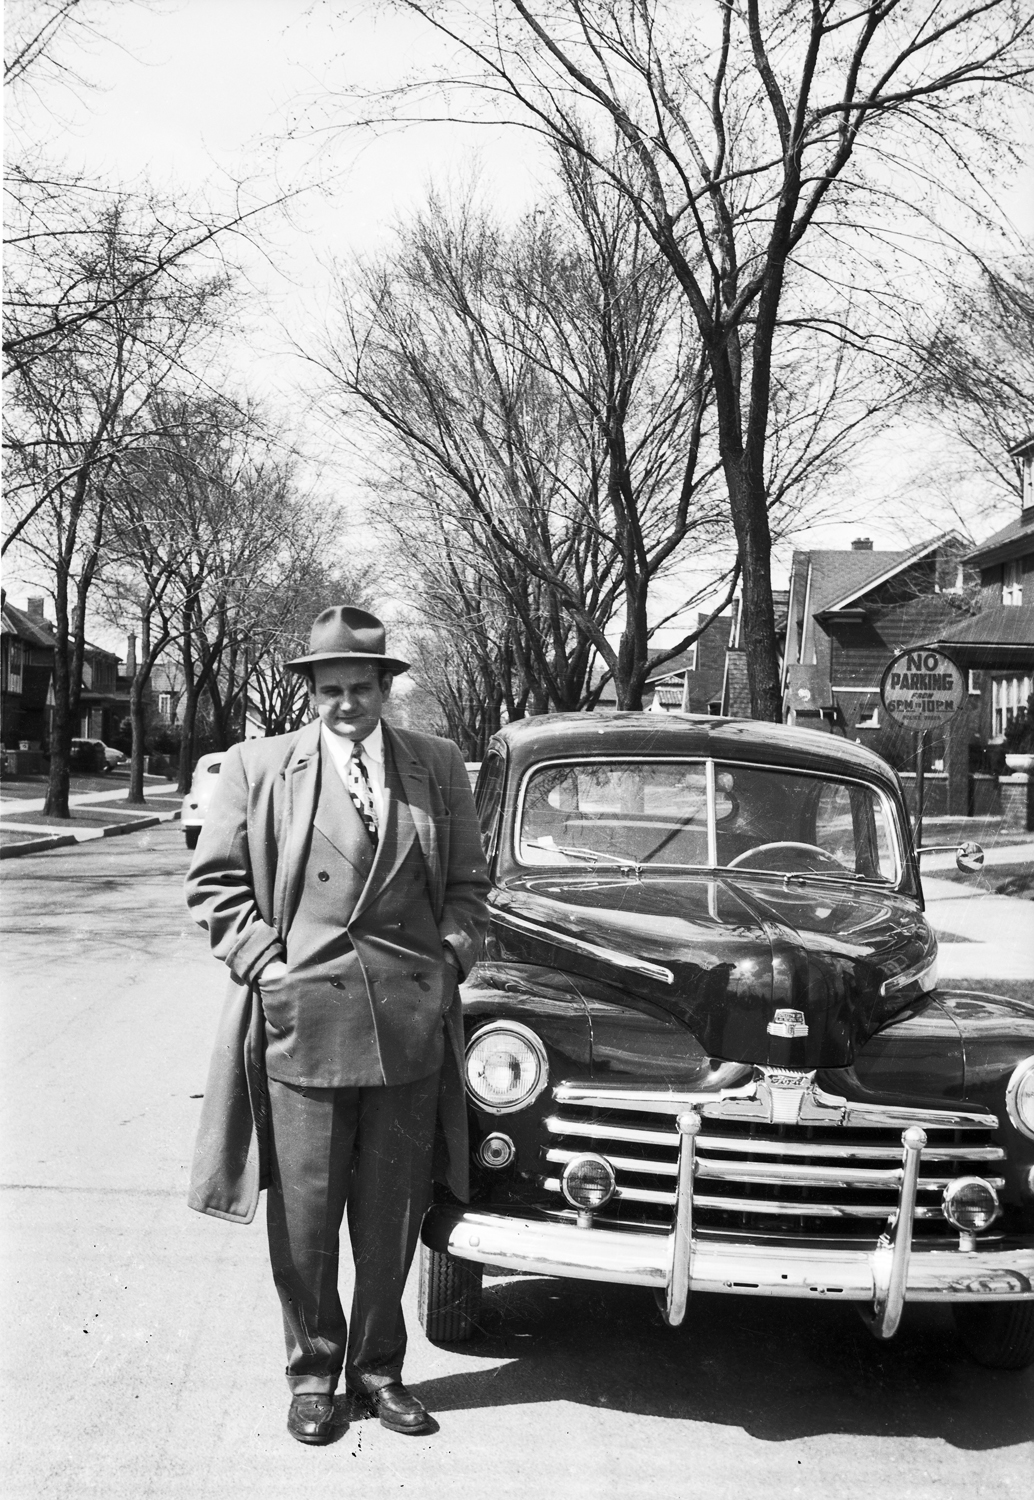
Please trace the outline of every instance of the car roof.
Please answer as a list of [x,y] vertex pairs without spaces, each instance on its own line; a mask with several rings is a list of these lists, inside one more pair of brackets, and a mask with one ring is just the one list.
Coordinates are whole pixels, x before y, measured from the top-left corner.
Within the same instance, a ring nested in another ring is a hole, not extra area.
[[585,712],[528,717],[505,726],[493,738],[492,745],[506,747],[517,770],[543,758],[568,755],[631,754],[660,758],[676,755],[765,763],[831,773],[859,775],[897,789],[897,778],[887,761],[859,744],[811,729],[799,729],[764,721],[678,713],[630,712]]

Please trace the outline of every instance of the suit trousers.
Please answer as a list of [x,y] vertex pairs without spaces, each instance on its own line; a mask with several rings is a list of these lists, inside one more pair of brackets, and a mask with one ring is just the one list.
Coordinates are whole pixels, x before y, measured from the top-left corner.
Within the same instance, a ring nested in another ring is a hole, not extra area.
[[[287,1352],[287,1380],[293,1393],[334,1393],[343,1365],[349,1382],[367,1389],[399,1380],[407,1341],[401,1298],[416,1246],[421,1220],[430,1200],[439,1072],[424,1078],[397,1086],[318,1088],[268,1080],[270,1112],[270,1184],[267,1195],[267,1223],[272,1271],[282,1308]],[[355,1277],[351,1317],[347,1324],[338,1292],[339,1234],[346,1206]]]

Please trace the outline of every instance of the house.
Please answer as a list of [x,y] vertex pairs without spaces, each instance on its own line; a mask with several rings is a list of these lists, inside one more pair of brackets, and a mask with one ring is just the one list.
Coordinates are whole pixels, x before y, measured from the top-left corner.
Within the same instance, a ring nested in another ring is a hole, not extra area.
[[934,643],[970,672],[981,694],[979,732],[985,745],[1000,742],[1011,723],[1025,716],[1034,681],[1034,434],[1010,451],[1022,464],[1022,496],[1020,516],[964,556],[965,564],[979,571],[979,614],[942,631]]
[[[705,626],[707,614],[697,614],[697,627],[702,631],[685,653],[665,664],[663,669],[648,679],[648,686],[654,686],[653,707],[696,713],[749,717],[750,705],[745,656],[741,638],[741,602],[738,597],[733,600],[730,613],[720,615]],[[773,599],[777,642],[781,656],[785,638],[788,595],[786,591],[773,590]]]
[[[975,575],[966,569],[967,543],[951,531],[910,549],[879,551],[868,538],[858,538],[850,548],[794,552],[792,559],[783,676],[784,715],[786,722],[844,735],[877,750],[906,774],[914,762],[914,736],[894,723],[882,707],[879,692],[882,673],[892,657],[909,646],[929,643],[970,618],[976,606],[971,587]],[[934,773],[930,810],[965,815],[969,809],[970,743],[977,735],[980,702],[974,682],[965,709],[942,731],[928,735],[925,766]]]
[[4,595],[2,602],[2,634],[0,640],[2,655],[2,677],[0,683],[0,735],[5,750],[22,751],[29,755],[41,756],[49,742],[54,645],[53,632],[44,617],[43,598],[30,598],[23,609],[16,607]]
[[[29,597],[23,610],[13,605],[4,595],[2,606],[2,747],[40,757],[48,753],[53,711],[53,675],[56,640],[55,628],[45,617],[43,597]],[[120,659],[117,654],[87,642],[84,653],[78,735],[112,742],[117,738],[128,709],[128,687],[119,674]]]

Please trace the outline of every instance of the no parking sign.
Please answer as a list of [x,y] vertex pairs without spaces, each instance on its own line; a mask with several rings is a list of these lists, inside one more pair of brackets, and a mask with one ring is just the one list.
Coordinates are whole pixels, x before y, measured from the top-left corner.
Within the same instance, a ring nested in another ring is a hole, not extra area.
[[937,651],[921,648],[901,653],[890,662],[882,676],[880,688],[881,701],[888,714],[901,726],[921,733],[940,727],[952,719],[965,704],[967,693],[966,679],[961,669],[951,658]]

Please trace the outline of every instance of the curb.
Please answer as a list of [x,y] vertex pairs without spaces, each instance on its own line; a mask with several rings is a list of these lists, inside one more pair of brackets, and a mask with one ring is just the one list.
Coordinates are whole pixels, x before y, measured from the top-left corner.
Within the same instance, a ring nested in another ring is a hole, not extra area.
[[[0,860],[34,854],[68,847],[96,842],[97,838],[79,838],[70,833],[39,838],[17,843],[0,846]],[[132,833],[161,824],[178,820],[181,814],[178,810],[172,813],[147,816],[129,822],[102,826],[97,837],[104,839]]]

